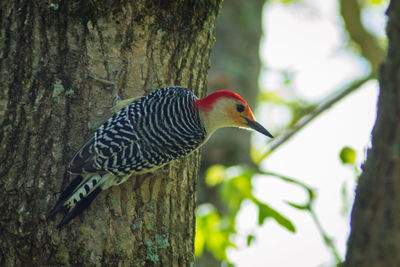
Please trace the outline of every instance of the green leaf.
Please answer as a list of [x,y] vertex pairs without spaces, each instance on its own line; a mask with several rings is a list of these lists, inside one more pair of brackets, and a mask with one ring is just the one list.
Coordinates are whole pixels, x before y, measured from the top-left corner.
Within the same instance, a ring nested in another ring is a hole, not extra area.
[[284,104],[284,102],[283,100],[276,92],[272,91],[264,91],[260,92],[258,97],[258,101],[263,102],[268,102],[278,104]]
[[200,257],[205,248],[212,253],[215,258],[221,261],[228,261],[226,253],[228,247],[236,247],[230,240],[230,236],[232,232],[233,227],[225,225],[227,220],[223,218],[222,219],[212,204],[202,204],[197,208],[196,213],[196,219],[195,252],[195,256]]
[[221,183],[223,181],[226,174],[226,170],[224,166],[220,165],[213,165],[207,169],[205,180],[205,182],[208,186],[212,187],[217,185]]
[[240,209],[242,203],[245,199],[249,199],[253,198],[252,191],[252,183],[251,185],[252,172],[244,167],[241,167],[239,175],[233,177],[225,180],[221,185],[219,192],[221,198],[228,208],[229,216],[235,217],[237,213]]
[[356,158],[356,154],[355,150],[347,146],[344,146],[340,152],[339,156],[342,163],[343,164],[347,164],[354,165],[355,163]]
[[281,73],[283,80],[283,84],[286,86],[290,86],[288,85],[292,84],[293,79],[295,75],[295,73],[291,71],[287,70],[285,70],[281,72]]
[[297,204],[290,202],[286,202],[286,203],[294,208],[298,209],[299,210],[310,210],[310,206],[309,203],[302,205]]
[[195,234],[195,245],[194,243],[195,249],[195,257],[197,258],[201,256],[204,250],[205,243],[206,239],[206,234],[203,227],[197,221],[196,225]]
[[270,217],[274,219],[277,223],[285,228],[289,231],[291,232],[295,232],[295,228],[291,221],[285,217],[277,211],[269,206],[263,203],[257,203],[259,209],[258,224],[261,225],[264,223],[265,219],[269,218]]
[[[370,0],[362,2],[365,3],[368,5],[381,5],[386,2],[383,0]],[[387,3],[386,4],[387,6]]]
[[251,234],[250,234],[248,235],[247,236],[247,246],[250,246],[255,239],[255,235]]
[[246,176],[244,175],[233,178],[231,181],[233,188],[234,186],[239,193],[245,198],[251,198],[252,194],[252,189],[251,180]]
[[259,203],[258,206],[259,211],[258,218],[258,224],[260,225],[264,224],[265,219],[271,216],[271,211],[270,213],[271,208],[267,205],[262,203]]

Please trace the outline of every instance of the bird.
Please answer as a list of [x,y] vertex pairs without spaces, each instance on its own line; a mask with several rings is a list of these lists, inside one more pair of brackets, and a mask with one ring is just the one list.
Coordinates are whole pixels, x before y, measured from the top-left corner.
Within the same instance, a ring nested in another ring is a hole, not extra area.
[[153,171],[165,165],[173,160],[181,158],[196,150],[204,144],[217,129],[224,127],[237,127],[254,130],[268,137],[273,138],[270,132],[257,122],[248,104],[241,96],[234,92],[226,90],[216,91],[203,98],[198,98],[189,89],[177,86],[156,89],[144,97],[122,100],[114,106],[115,114],[100,126],[93,135],[73,156],[68,168],[72,181],[61,194],[53,209],[49,212],[48,219],[53,220],[58,212],[64,210],[64,216],[56,227],[60,229],[87,208],[99,193],[112,186],[119,185],[123,183],[134,174],[141,174]]

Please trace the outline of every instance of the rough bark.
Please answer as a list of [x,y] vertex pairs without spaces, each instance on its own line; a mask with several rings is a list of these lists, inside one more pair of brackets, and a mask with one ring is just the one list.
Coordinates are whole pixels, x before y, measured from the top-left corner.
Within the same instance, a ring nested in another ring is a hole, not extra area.
[[46,222],[46,215],[55,203],[60,192],[70,181],[66,168],[74,152],[110,114],[109,108],[113,99],[111,88],[90,78],[91,76],[116,82],[120,89],[119,94],[122,98],[143,95],[154,89],[171,85],[180,85],[190,88],[198,95],[203,96],[211,48],[214,41],[214,25],[221,1],[143,1],[2,1],[0,5],[0,129],[0,266],[104,265],[143,266],[188,266],[194,263],[193,252],[195,221],[194,215],[196,186],[199,157],[197,153],[150,174],[134,177],[121,186],[114,187],[100,194],[86,211],[59,232],[55,229],[56,222]]
[[380,90],[377,120],[373,132],[372,147],[368,152],[368,157],[364,167],[363,173],[360,178],[356,194],[356,198],[352,213],[351,230],[346,258],[344,266],[400,266],[400,217],[400,152],[399,148],[400,140],[400,50],[400,2],[392,1],[388,10],[389,17],[387,31],[389,40],[387,57],[381,67],[380,78]]

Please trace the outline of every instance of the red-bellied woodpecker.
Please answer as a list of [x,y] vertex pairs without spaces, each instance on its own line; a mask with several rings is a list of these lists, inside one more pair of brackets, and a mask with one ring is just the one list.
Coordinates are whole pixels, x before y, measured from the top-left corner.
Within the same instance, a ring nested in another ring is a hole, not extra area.
[[256,121],[252,112],[245,100],[234,92],[223,90],[215,92],[202,99],[198,99],[190,90],[182,87],[170,87],[157,90],[145,96],[134,100],[116,113],[95,131],[93,137],[88,140],[73,157],[69,169],[74,178],[70,185],[64,190],[55,206],[49,214],[51,220],[60,209],[65,208],[66,213],[57,227],[59,229],[89,206],[95,197],[102,191],[114,185],[118,185],[124,182],[134,173],[138,174],[151,171],[188,154],[203,145],[217,128],[233,126],[253,129],[271,138],[273,136]]

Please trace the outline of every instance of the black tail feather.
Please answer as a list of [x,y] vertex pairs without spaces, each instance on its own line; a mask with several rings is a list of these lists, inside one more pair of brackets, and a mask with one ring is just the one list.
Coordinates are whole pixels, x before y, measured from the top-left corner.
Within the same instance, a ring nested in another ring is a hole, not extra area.
[[81,175],[77,175],[64,191],[63,191],[58,200],[54,208],[52,209],[47,217],[48,220],[54,220],[54,218],[57,212],[62,208],[65,201],[66,200],[72,195],[75,190],[82,181],[83,180],[83,176]]
[[88,196],[80,200],[71,211],[67,211],[67,212],[57,226],[57,230],[58,228],[59,230],[65,225],[69,223],[69,221],[76,217],[78,215],[82,213],[91,203],[95,198],[102,190],[100,186],[93,190]]

